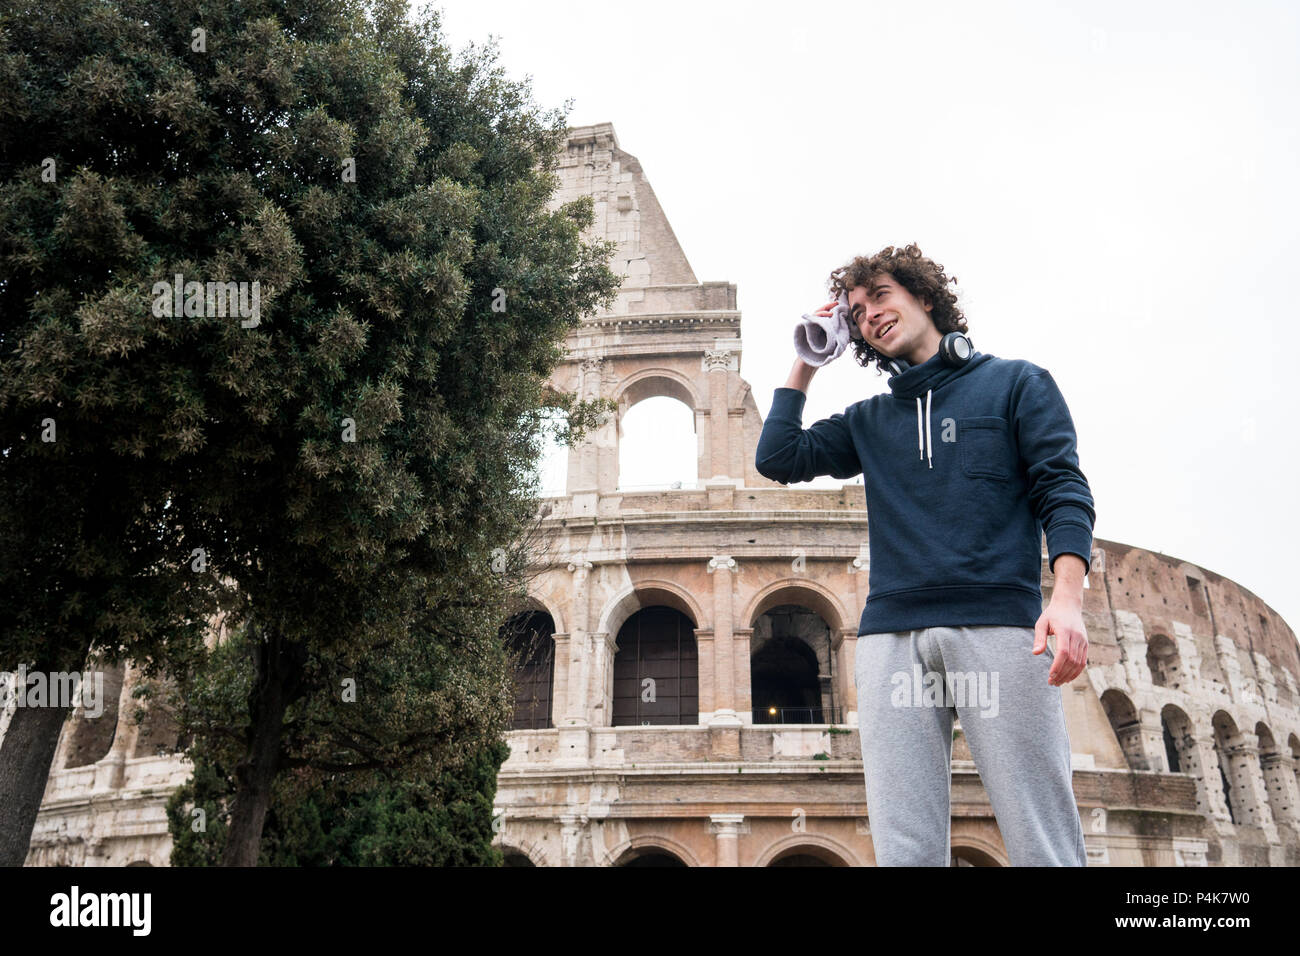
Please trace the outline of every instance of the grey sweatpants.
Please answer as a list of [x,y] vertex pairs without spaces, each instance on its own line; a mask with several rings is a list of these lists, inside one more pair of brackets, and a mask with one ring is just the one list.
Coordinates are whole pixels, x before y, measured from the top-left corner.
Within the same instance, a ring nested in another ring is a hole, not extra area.
[[909,631],[860,635],[857,640],[855,671],[870,832],[879,866],[949,866],[952,728],[957,714],[1013,866],[1087,866],[1083,830],[1072,787],[1070,748],[1059,688],[1046,682],[1053,659],[1052,648],[1033,656],[1034,629],[1027,626],[934,627]]

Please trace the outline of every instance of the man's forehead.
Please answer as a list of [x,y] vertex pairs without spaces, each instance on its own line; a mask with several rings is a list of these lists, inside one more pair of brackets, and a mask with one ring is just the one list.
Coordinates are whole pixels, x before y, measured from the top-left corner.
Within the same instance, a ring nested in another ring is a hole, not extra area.
[[854,287],[850,294],[863,290],[869,294],[874,292],[879,288],[893,285],[893,280],[888,276],[882,275],[871,278],[864,283]]

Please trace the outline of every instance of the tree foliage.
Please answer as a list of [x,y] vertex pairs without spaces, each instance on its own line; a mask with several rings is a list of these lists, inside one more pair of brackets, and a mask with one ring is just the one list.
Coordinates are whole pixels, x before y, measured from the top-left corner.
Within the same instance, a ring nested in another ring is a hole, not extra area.
[[[496,564],[537,509],[535,475],[547,403],[563,409],[577,441],[602,407],[553,390],[547,382],[578,319],[610,301],[620,281],[605,265],[613,245],[582,239],[593,215],[589,197],[550,209],[565,126],[561,111],[540,112],[524,84],[505,79],[490,48],[451,56],[434,10],[412,18],[402,0],[96,0],[43,0],[0,7],[0,493],[0,531],[13,531],[24,552],[0,564],[0,586],[21,598],[0,617],[0,659],[29,659],[66,629],[68,661],[99,641],[169,670],[203,666],[193,635],[221,601],[232,625],[246,628],[250,667],[240,754],[227,769],[236,784],[226,862],[252,863],[277,774],[299,768],[366,770],[429,761],[430,769],[452,765],[492,710],[505,665],[466,670],[461,704],[439,716],[422,710],[436,698],[400,672],[368,673],[421,655],[428,674],[452,673],[459,656],[477,655],[518,593],[519,564]],[[342,674],[386,682],[394,720],[366,739],[335,694]],[[402,733],[403,706],[449,728],[430,754],[427,733]],[[241,284],[248,315],[218,308],[209,285]],[[42,421],[57,422],[58,442],[40,441]]]

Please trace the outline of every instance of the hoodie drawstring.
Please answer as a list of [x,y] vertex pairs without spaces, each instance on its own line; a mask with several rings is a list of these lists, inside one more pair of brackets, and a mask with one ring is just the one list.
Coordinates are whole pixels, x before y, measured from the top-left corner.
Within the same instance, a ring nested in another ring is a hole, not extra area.
[[925,408],[924,439],[922,432],[922,423],[921,400],[917,395],[918,433],[918,440],[919,458],[928,460],[928,467],[932,469],[931,420],[931,400],[932,390],[927,389]]

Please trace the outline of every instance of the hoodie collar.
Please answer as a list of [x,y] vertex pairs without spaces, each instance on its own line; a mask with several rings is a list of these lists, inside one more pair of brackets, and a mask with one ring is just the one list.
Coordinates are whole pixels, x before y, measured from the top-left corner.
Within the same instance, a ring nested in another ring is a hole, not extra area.
[[888,384],[894,398],[909,399],[925,396],[927,392],[941,387],[950,381],[968,373],[972,369],[992,358],[989,354],[976,351],[962,367],[953,367],[944,363],[942,356],[937,352],[924,362],[890,378]]

